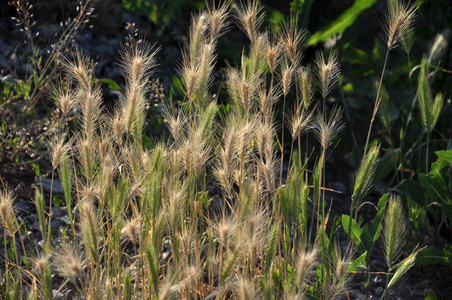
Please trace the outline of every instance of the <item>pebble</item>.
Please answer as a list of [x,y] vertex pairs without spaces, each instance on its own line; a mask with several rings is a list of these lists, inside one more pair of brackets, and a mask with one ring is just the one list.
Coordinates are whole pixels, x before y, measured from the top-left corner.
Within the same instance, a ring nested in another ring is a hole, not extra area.
[[61,239],[59,238],[54,238],[51,243],[54,247],[57,247],[61,245]]
[[341,182],[336,182],[333,184],[333,188],[338,191],[342,193],[343,194],[345,194],[346,190],[346,185]]
[[52,207],[52,218],[56,218],[60,216],[61,213],[59,209],[57,209],[54,207]]
[[30,224],[35,224],[33,223],[37,222],[37,218],[35,214],[32,214],[30,215],[26,217],[25,216],[26,221]]
[[71,225],[71,223],[68,215],[63,215],[60,219],[61,222],[67,225]]
[[374,292],[376,296],[381,296],[383,294],[384,288],[382,287],[377,287]]
[[52,180],[48,178],[44,178],[36,177],[35,183],[38,185],[42,186],[43,189],[47,191],[50,191],[52,188],[53,193],[63,193],[64,191],[62,184],[60,181],[56,180],[53,181],[53,187],[52,184]]
[[55,219],[56,220],[52,220],[51,224],[50,224],[53,229],[57,229],[61,226],[61,222],[59,220]]
[[29,213],[30,211],[30,206],[27,204],[26,204],[22,199],[18,201],[16,205],[15,205],[18,210]]
[[360,290],[356,289],[357,290],[352,290],[352,297],[356,299],[364,299],[364,295],[365,296]]
[[41,230],[40,226],[40,222],[39,221],[35,221],[37,222],[34,222],[30,228],[32,230],[40,231]]

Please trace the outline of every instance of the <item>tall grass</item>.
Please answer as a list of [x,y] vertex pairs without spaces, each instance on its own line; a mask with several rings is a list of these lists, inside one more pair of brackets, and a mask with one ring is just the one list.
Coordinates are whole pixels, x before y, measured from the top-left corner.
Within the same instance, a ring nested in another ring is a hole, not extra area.
[[[56,92],[57,102],[65,117],[72,105],[77,112],[75,132],[66,127],[54,138],[51,149],[53,170],[59,169],[71,225],[71,233],[59,249],[51,245],[51,215],[47,213],[42,193],[36,190],[36,201],[43,239],[47,241],[43,257],[34,261],[37,271],[25,279],[33,296],[52,298],[52,274],[64,280],[63,287],[86,299],[173,299],[268,299],[313,297],[323,299],[335,299],[345,294],[349,283],[363,258],[356,255],[356,248],[350,241],[347,252],[335,242],[328,207],[326,172],[327,150],[345,126],[340,107],[328,108],[326,99],[335,87],[340,71],[337,52],[332,51],[326,63],[322,53],[318,54],[313,68],[301,65],[303,33],[295,17],[270,31],[262,28],[264,16],[261,4],[256,0],[246,2],[224,2],[219,5],[208,5],[206,11],[193,15],[179,73],[183,84],[184,102],[176,108],[165,106],[164,115],[170,138],[146,149],[143,140],[150,77],[155,69],[157,48],[142,40],[130,38],[121,51],[120,73],[125,77],[126,85],[113,114],[102,109],[102,91],[93,71],[94,63],[80,50],[62,60],[66,80],[66,92]],[[225,87],[231,110],[225,118],[218,118],[218,104],[212,94],[218,38],[230,27],[233,19],[246,34],[250,42],[243,52],[240,65],[227,68]],[[351,204],[348,233],[353,239],[359,205],[370,189],[380,150],[379,144],[367,150],[367,141],[362,163],[356,174]],[[415,9],[391,0],[387,34],[388,53],[411,25]],[[400,241],[402,234],[395,224],[399,202],[391,199],[385,223],[384,242],[389,271],[393,270],[403,245]],[[10,236],[14,236],[15,230],[9,198],[2,195],[1,222]],[[307,132],[313,132],[319,144],[307,146]],[[369,133],[380,102],[381,81]],[[290,157],[285,156],[286,137],[291,139]],[[285,111],[286,100],[295,103],[290,115]],[[277,102],[283,101],[281,120],[277,119]],[[306,154],[303,162],[301,142],[306,134]],[[430,124],[438,118],[425,114],[426,124]],[[287,120],[291,135],[283,137]],[[393,276],[387,287],[391,287],[399,277]],[[317,74],[318,84],[314,84],[312,73]],[[10,276],[12,262],[6,261]],[[314,170],[308,170],[309,163],[315,163]],[[423,87],[419,93],[429,95]]]

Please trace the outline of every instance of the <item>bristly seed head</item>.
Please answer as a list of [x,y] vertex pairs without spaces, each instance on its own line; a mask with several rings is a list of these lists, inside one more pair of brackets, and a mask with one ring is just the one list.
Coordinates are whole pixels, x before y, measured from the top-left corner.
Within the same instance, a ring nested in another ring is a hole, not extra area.
[[274,74],[277,65],[279,60],[280,54],[280,48],[279,44],[272,42],[268,42],[267,45],[266,58],[270,71],[271,74]]
[[75,93],[69,86],[69,84],[64,85],[63,83],[59,84],[55,87],[55,89],[54,96],[56,100],[56,103],[62,114],[63,118],[66,118],[73,107],[75,103],[75,97],[76,97]]
[[134,218],[126,221],[121,231],[121,235],[125,236],[136,246],[138,245],[140,241],[141,229],[141,219],[140,217],[136,217]]
[[246,33],[252,44],[255,43],[258,32],[261,25],[264,19],[264,15],[261,12],[263,8],[259,1],[255,0],[246,2],[248,3],[246,4],[240,1],[240,2],[235,3],[239,25],[245,33]]
[[295,140],[298,138],[299,134],[303,133],[305,131],[309,130],[311,126],[310,124],[315,110],[311,110],[309,111],[305,109],[294,109],[293,113],[289,117],[289,124],[291,131],[292,139]]
[[71,78],[75,80],[78,84],[82,90],[87,91],[91,90],[92,86],[92,76],[94,66],[94,62],[90,59],[88,55],[82,53],[79,48],[75,48],[75,62],[71,61],[68,57],[63,57],[62,62]]
[[282,63],[281,70],[281,80],[283,91],[284,96],[288,96],[287,95],[292,84],[292,80],[294,75],[294,66],[289,63],[290,62],[285,61]]
[[65,142],[65,138],[62,134],[58,134],[54,136],[53,137],[49,143],[51,160],[53,169],[56,169],[60,163],[63,156],[66,155],[71,150],[72,146],[72,140]]
[[210,35],[210,42],[213,42],[218,39],[221,35],[227,28],[229,24],[228,17],[228,8],[230,4],[230,0],[226,0],[218,7],[216,6],[215,1],[210,2],[206,2],[207,14],[208,19],[209,23]]
[[298,21],[298,16],[294,15],[296,16],[291,16],[288,22],[278,23],[275,24],[275,30],[277,33],[279,41],[281,42],[286,55],[290,60],[294,66],[298,66],[302,58],[301,51],[303,43],[305,36],[305,31],[300,29]]
[[14,199],[14,198],[11,191],[7,189],[0,191],[0,223],[8,232],[10,236],[13,236],[15,232],[14,228],[15,210],[13,205]]
[[400,39],[408,32],[412,30],[413,25],[417,8],[417,1],[410,4],[404,1],[400,0],[388,0],[388,9],[389,11],[386,15],[386,19],[383,26],[387,39],[386,43],[388,50],[395,48]]
[[333,139],[345,126],[341,119],[342,119],[342,108],[334,108],[331,112],[328,120],[319,113],[318,114],[313,124],[313,129],[315,133],[317,138],[321,145],[324,150],[329,147]]
[[303,106],[305,110],[309,109],[311,103],[314,95],[314,86],[311,74],[311,70],[309,66],[308,67],[304,67],[299,70],[298,74],[299,88],[301,92],[303,102]]
[[81,255],[75,246],[67,244],[64,244],[60,250],[54,254],[53,262],[57,272],[62,277],[67,279],[71,282],[75,284],[76,283],[76,279],[80,277],[84,268],[85,268],[86,264]]
[[326,99],[327,95],[329,94],[336,83],[339,77],[340,73],[340,66],[338,60],[338,53],[335,49],[330,53],[327,64],[325,62],[324,57],[322,52],[317,52],[315,62],[317,66],[317,74],[319,82],[321,87],[321,91],[323,99]]

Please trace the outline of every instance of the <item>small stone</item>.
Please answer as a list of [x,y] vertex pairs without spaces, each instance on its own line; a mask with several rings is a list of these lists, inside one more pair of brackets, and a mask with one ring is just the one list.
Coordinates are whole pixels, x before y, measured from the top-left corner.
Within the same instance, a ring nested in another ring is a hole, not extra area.
[[377,287],[374,292],[376,296],[381,296],[383,294],[384,288],[382,287]]
[[167,251],[164,251],[162,255],[163,262],[164,261],[166,261],[169,257],[171,253],[171,250]]
[[56,207],[52,207],[52,218],[58,217],[60,216],[60,212],[59,209],[54,208]]
[[51,226],[53,229],[57,229],[61,226],[61,222],[59,220],[55,219],[56,220],[52,220],[51,225]]
[[342,193],[343,194],[345,194],[346,190],[346,185],[341,182],[335,182],[333,186],[334,189]]
[[63,215],[60,219],[62,223],[66,224],[67,225],[71,225],[71,223],[68,215]]
[[23,201],[21,200],[19,200],[16,205],[15,205],[17,209],[23,212],[29,213],[30,211],[30,206]]
[[53,181],[53,187],[52,184],[52,180],[48,178],[42,178],[36,177],[35,183],[38,185],[42,186],[43,189],[47,191],[50,191],[52,188],[53,193],[63,193],[64,191],[62,184],[60,181],[56,180]]
[[25,218],[26,221],[30,224],[34,224],[37,220],[37,219],[36,215],[32,214],[33,215],[30,215],[26,217]]
[[60,246],[61,242],[61,239],[59,238],[54,238],[51,242],[54,247],[56,247]]
[[40,231],[41,230],[40,226],[40,222],[39,221],[35,221],[37,222],[34,222],[30,228],[32,230]]
[[356,299],[364,299],[364,294],[359,290],[354,290],[352,291],[353,293],[353,297]]

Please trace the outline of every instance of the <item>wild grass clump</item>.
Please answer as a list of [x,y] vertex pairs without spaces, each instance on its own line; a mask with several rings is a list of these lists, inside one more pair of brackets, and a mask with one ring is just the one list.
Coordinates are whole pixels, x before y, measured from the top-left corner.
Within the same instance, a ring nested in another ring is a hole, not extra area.
[[[71,229],[59,246],[51,242],[52,200],[47,208],[43,193],[37,189],[35,199],[44,243],[41,256],[32,262],[33,271],[23,281],[32,296],[51,299],[55,278],[64,279],[58,290],[68,289],[79,297],[95,299],[282,299],[318,298],[336,299],[346,295],[350,281],[357,270],[370,272],[368,256],[383,230],[383,246],[388,267],[388,279],[385,294],[413,263],[416,253],[399,263],[406,231],[400,218],[403,214],[400,199],[392,195],[381,225],[388,194],[378,204],[378,212],[372,224],[363,224],[357,214],[371,188],[381,149],[379,144],[364,149],[363,159],[355,175],[349,216],[342,216],[342,224],[350,239],[345,248],[335,241],[341,236],[332,226],[330,189],[325,175],[330,148],[345,126],[341,107],[327,105],[327,98],[334,89],[340,73],[337,51],[330,51],[327,61],[320,51],[312,65],[302,65],[304,33],[294,15],[287,23],[274,24],[271,31],[262,27],[264,16],[261,3],[254,1],[233,3],[226,1],[218,5],[208,5],[206,11],[193,15],[179,70],[184,94],[180,105],[167,104],[163,112],[169,134],[169,138],[146,148],[143,138],[149,95],[149,79],[157,65],[155,57],[159,49],[138,38],[129,38],[121,50],[120,72],[125,78],[125,86],[113,112],[105,112],[102,103],[102,91],[93,71],[94,62],[78,48],[61,61],[66,80],[57,84],[57,103],[64,118],[51,144],[52,180],[56,169],[63,186]],[[219,104],[211,89],[215,76],[216,48],[219,40],[234,20],[250,39],[238,66],[227,66],[224,85],[231,111],[219,118]],[[387,26],[387,53],[392,50],[412,25],[415,7],[391,0]],[[422,66],[419,92],[422,118],[426,128],[432,128],[438,117],[436,111],[423,112],[422,107],[433,105],[428,84],[428,68]],[[6,235],[15,236],[16,227],[10,193],[1,193],[0,219]],[[7,260],[8,278],[12,278],[21,263]],[[75,131],[65,119],[73,107],[76,111]],[[370,122],[369,135],[380,101],[381,85],[380,81],[374,112]],[[318,144],[308,145],[308,133],[314,133]],[[282,100],[282,119],[277,119],[277,103]],[[290,157],[284,150],[289,142],[291,146]],[[286,113],[286,100],[294,109]],[[287,126],[291,136],[283,137]]]

